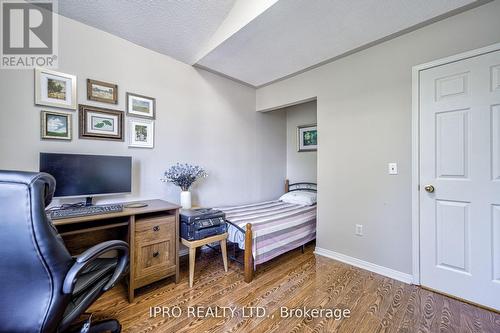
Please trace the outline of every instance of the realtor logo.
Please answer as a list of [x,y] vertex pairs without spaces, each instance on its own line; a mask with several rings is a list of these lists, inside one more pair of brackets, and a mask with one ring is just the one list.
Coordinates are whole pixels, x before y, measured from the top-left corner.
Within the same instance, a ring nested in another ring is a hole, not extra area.
[[54,0],[36,1],[28,2],[17,0],[1,0],[1,5],[2,51],[1,68],[27,69],[36,67],[55,68],[57,57],[55,53],[56,48],[57,16],[55,13],[57,2]]

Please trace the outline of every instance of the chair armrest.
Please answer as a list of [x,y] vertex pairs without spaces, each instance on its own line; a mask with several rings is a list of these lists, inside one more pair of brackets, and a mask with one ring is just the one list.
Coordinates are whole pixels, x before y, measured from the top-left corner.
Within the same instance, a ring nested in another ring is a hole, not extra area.
[[110,280],[103,288],[104,291],[110,290],[125,272],[128,266],[129,258],[129,247],[126,242],[117,240],[112,240],[110,241],[102,242],[88,249],[78,256],[75,262],[66,275],[63,285],[63,294],[72,294],[78,277],[87,265],[102,255],[110,251],[115,250],[119,251],[119,257],[117,266]]

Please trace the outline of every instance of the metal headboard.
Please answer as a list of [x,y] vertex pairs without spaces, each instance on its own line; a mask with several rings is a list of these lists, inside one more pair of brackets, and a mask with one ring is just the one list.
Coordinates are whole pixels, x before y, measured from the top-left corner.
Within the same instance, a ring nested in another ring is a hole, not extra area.
[[285,183],[285,188],[286,192],[297,191],[304,191],[317,192],[317,185],[316,183],[308,182],[304,182],[290,183],[287,179]]

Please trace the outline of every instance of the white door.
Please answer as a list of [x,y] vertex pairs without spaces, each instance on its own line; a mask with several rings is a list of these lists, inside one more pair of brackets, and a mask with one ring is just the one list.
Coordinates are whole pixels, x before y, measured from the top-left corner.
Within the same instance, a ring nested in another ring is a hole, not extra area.
[[500,50],[464,60],[420,71],[420,246],[421,284],[432,289],[496,309],[500,311]]

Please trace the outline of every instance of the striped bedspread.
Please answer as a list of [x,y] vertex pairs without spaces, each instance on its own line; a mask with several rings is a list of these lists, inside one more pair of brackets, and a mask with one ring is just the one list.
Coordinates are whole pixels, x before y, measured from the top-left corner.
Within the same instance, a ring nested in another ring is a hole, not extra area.
[[[316,206],[305,206],[287,203],[279,201],[269,201],[258,203],[239,206],[216,208],[225,212],[227,220],[245,230],[246,224],[251,222],[253,235],[253,256],[255,265],[260,264],[286,252],[307,243],[316,238]],[[231,224],[229,224],[228,232],[229,236],[228,240],[234,243],[238,243],[240,248],[244,249],[245,238],[243,233]]]

